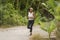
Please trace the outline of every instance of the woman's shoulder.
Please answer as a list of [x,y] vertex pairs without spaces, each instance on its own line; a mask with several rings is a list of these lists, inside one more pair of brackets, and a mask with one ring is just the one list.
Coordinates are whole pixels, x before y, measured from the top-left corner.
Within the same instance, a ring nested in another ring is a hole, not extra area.
[[[34,12],[32,12],[32,14],[36,13]],[[31,12],[27,12],[30,13],[31,13]]]

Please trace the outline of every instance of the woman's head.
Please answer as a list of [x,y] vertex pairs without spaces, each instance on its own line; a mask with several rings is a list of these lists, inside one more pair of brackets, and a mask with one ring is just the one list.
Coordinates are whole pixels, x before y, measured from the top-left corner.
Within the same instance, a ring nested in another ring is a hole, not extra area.
[[32,7],[28,9],[30,10],[28,11],[33,12],[33,8]]

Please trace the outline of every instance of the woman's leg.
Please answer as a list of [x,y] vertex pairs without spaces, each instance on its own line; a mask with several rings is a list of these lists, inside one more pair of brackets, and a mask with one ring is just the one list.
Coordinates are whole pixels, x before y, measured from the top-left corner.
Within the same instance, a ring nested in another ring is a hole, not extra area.
[[34,20],[31,20],[31,26],[30,31],[30,35],[32,35],[32,31],[34,22]]
[[29,19],[28,22],[27,28],[30,29],[31,21]]

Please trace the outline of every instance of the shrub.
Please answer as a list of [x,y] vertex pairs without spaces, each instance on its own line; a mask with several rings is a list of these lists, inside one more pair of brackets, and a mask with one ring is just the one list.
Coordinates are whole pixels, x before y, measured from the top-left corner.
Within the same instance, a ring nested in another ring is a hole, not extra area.
[[23,17],[19,14],[18,10],[15,10],[12,4],[9,3],[5,5],[1,5],[0,8],[0,25],[22,25],[27,24],[26,20],[24,19],[27,17]]
[[31,40],[41,40],[42,36],[41,38],[40,34],[35,34],[31,36],[30,39]]

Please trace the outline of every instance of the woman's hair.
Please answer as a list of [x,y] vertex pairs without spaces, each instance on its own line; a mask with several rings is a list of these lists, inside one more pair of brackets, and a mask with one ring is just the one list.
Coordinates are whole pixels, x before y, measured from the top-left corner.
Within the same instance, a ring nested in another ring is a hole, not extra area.
[[33,10],[32,6],[30,9]]
[[33,8],[31,6],[29,9],[28,7],[28,12],[29,12],[31,8],[33,12]]

